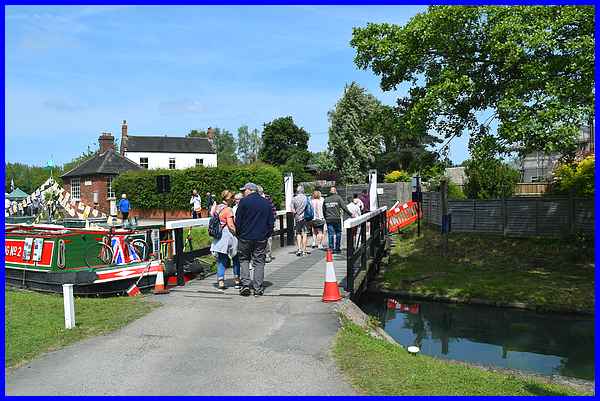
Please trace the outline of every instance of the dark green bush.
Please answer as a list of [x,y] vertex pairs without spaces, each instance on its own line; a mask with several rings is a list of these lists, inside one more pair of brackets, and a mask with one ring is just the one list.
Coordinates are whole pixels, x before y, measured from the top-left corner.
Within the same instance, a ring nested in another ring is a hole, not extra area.
[[169,210],[186,210],[190,208],[189,202],[193,188],[197,190],[205,202],[205,193],[210,192],[220,197],[220,193],[226,189],[236,192],[247,182],[253,182],[263,187],[266,193],[271,195],[276,206],[280,206],[283,202],[283,177],[279,169],[265,164],[258,163],[246,166],[201,167],[179,170],[152,170],[132,171],[121,174],[114,182],[116,194],[126,193],[134,208],[143,209],[162,209],[162,195],[156,192],[156,175],[169,175],[171,183],[171,192],[165,195],[165,207]]

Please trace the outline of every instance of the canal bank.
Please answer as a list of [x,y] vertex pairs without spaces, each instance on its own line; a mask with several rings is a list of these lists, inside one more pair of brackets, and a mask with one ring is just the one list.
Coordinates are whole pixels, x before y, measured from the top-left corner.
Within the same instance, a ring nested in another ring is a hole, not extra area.
[[527,373],[521,371],[442,359],[421,354],[412,355],[383,327],[379,327],[376,318],[370,317],[351,301],[345,301],[336,308],[340,316],[342,327],[337,336],[334,351],[337,364],[359,392],[369,395],[573,395],[594,394],[594,382],[558,376],[546,376]]

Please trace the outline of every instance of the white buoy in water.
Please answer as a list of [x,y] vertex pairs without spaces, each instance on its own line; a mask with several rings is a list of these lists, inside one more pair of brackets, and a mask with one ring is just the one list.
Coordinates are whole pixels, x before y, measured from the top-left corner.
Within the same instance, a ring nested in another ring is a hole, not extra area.
[[418,353],[420,351],[419,347],[415,346],[409,346],[407,349],[408,352],[414,355]]

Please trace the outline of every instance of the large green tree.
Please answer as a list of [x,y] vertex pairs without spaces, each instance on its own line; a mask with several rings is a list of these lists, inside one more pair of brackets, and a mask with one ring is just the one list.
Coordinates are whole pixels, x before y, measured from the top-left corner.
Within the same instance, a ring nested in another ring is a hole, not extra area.
[[310,155],[308,148],[309,133],[295,124],[291,116],[276,119],[268,123],[265,123],[262,135],[262,146],[259,155],[260,160],[273,165],[283,165],[289,162],[305,165],[309,159]]
[[[217,154],[217,163],[226,165],[239,163],[236,153],[237,149],[237,143],[234,136],[230,131],[216,127],[213,129],[214,137],[214,144]],[[207,137],[207,132],[204,130],[194,130],[187,134],[187,137]]]
[[260,132],[256,129],[254,129],[251,132],[246,124],[238,128],[238,153],[241,161],[246,164],[253,163],[257,161],[259,152],[261,147],[261,139]]
[[353,183],[364,182],[369,168],[373,166],[377,155],[382,152],[382,138],[379,131],[373,131],[367,122],[372,115],[376,113],[381,104],[376,98],[354,82],[349,85],[346,85],[342,97],[328,114],[330,124],[329,131],[329,147],[334,157],[335,163],[343,181],[347,183]]
[[434,129],[449,139],[468,131],[471,135],[472,147],[487,137],[493,138],[493,146],[485,145],[495,154],[507,154],[517,149],[523,154],[535,150],[572,154],[576,148],[576,135],[594,112],[594,6],[482,6],[476,7],[454,6],[435,6],[412,18],[406,25],[374,24],[354,29],[351,44],[356,50],[355,64],[364,69],[370,68],[381,77],[382,90],[396,90],[401,84],[410,85],[409,93],[403,100],[407,106],[407,126],[411,128],[425,122],[428,129]]

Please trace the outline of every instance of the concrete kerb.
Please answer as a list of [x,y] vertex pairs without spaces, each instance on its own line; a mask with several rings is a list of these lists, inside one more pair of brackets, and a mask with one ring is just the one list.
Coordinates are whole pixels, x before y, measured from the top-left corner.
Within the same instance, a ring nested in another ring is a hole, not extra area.
[[402,348],[404,348],[401,344],[397,343],[393,338],[380,327],[374,326],[370,323],[369,316],[365,313],[352,301],[348,298],[344,298],[343,300],[335,304],[335,311],[368,332],[372,336],[389,342]]

